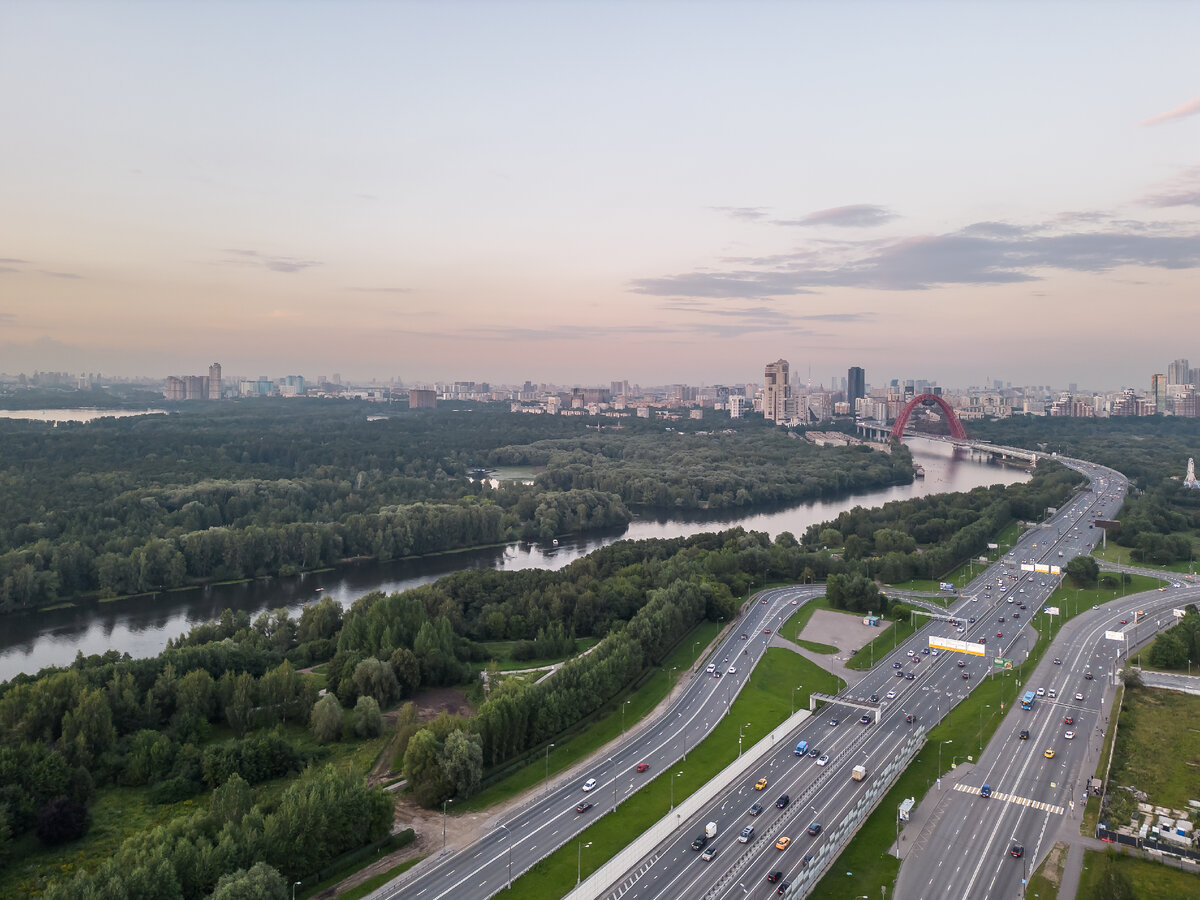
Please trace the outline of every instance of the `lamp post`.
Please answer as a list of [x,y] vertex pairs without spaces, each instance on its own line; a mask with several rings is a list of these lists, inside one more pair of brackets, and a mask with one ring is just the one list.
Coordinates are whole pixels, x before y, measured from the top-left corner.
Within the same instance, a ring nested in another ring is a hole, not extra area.
[[674,778],[678,776],[681,777],[683,773],[681,772],[675,773],[673,772],[670,777],[670,810],[673,811],[673,784]]
[[556,745],[552,742],[547,746],[545,754],[545,779],[544,783],[546,792],[548,792],[548,755],[551,749]]
[[499,826],[505,830],[505,835],[507,851],[508,879],[508,888],[510,891],[512,887],[511,866],[511,834],[508,827],[502,823]]
[[792,689],[792,715],[796,714],[795,713],[795,693],[803,688],[802,684]]
[[625,726],[625,708],[632,700],[628,699],[623,702],[621,706],[622,718],[622,734],[624,737],[626,731]]
[[443,804],[443,853],[446,848],[446,813],[447,805],[453,802],[452,798],[444,801]]
[[[584,845],[581,839],[578,844],[577,865],[577,888],[581,882],[581,852]],[[588,847],[592,846],[592,842],[587,842],[586,846]]]
[[693,673],[697,672],[699,659],[696,656],[696,650],[700,641],[695,641],[693,645],[693,654],[694,658]]
[[295,881],[292,886],[292,900],[295,900],[295,895],[297,885],[298,887],[302,882],[300,881]]
[[739,759],[742,754],[743,728],[751,726],[749,725],[752,724],[748,722],[743,725],[739,725]]
[[940,783],[941,773],[942,745],[954,742],[951,740],[947,740],[939,742],[939,750],[938,773],[938,780]]
[[982,752],[982,723],[983,709],[990,709],[990,705],[986,705],[980,708],[980,715],[979,738],[979,751]]

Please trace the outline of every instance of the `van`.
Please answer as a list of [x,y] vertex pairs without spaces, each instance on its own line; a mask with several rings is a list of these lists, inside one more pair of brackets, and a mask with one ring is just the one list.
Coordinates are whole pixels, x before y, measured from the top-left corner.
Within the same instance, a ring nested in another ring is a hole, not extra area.
[[808,750],[808,741],[802,740],[797,743],[794,753],[797,756],[804,756]]

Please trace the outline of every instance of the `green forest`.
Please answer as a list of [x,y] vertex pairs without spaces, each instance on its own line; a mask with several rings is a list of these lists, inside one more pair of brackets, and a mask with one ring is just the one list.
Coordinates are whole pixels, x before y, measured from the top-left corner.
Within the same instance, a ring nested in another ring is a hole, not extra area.
[[972,424],[972,435],[1003,443],[1065,454],[1109,466],[1130,478],[1133,485],[1118,516],[1121,527],[1108,531],[1108,539],[1130,549],[1133,561],[1161,565],[1194,561],[1200,541],[1200,490],[1185,488],[1182,483],[1188,458],[1200,458],[1200,419],[1155,416],[1094,419],[1072,418],[1024,417]]
[[[690,432],[634,418],[601,434],[591,418],[516,415],[493,405],[414,411],[394,407],[384,419],[370,403],[301,401],[204,404],[168,414],[59,425],[0,419],[0,611],[30,608],[76,597],[114,597],[204,583],[312,571],[355,558],[391,559],[624,526],[636,509],[687,510],[796,501],[911,481],[911,459],[905,449],[890,455],[864,448],[818,448],[754,419],[739,421],[738,430],[704,431],[694,421]],[[532,485],[472,479],[472,470],[503,464],[536,465],[541,471]]]

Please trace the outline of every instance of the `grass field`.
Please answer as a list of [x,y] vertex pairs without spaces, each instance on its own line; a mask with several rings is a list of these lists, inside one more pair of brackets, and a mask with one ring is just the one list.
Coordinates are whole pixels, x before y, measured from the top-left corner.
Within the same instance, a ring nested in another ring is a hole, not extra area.
[[814,653],[829,655],[837,653],[839,648],[834,646],[813,641],[798,639],[795,642],[800,646]]
[[[1157,862],[1140,859],[1111,851],[1085,851],[1079,888],[1076,896],[1077,900],[1105,900],[1113,896],[1131,896],[1137,900],[1192,900],[1200,895],[1200,876]],[[1131,895],[1117,895],[1101,890],[1106,872],[1111,869],[1121,875],[1133,890]]]
[[[414,866],[425,857],[416,857],[398,865],[384,872],[367,879],[359,886],[337,894],[338,900],[359,900]],[[314,893],[322,888],[318,886],[314,888]],[[311,896],[311,893],[304,896]]]
[[547,776],[564,770],[619,735],[622,730],[622,705],[628,702],[624,709],[624,725],[626,729],[638,722],[659,704],[680,677],[686,677],[698,658],[722,629],[720,623],[704,622],[682,640],[664,662],[637,690],[620,695],[611,702],[601,717],[571,738],[556,742],[547,755],[545,747],[534,750],[528,763],[456,807],[463,813],[482,810],[522,792],[546,780]]
[[[616,812],[599,819],[574,840],[539,862],[514,882],[512,895],[527,900],[554,900],[566,894],[575,883],[578,871],[585,878],[632,840],[669,812],[672,799],[677,804],[717,774],[737,756],[739,725],[748,721],[752,725],[744,730],[747,746],[757,741],[792,713],[793,686],[827,683],[832,676],[798,654],[781,648],[769,648],[729,713],[702,742],[690,750],[686,758],[659,775],[620,805]],[[794,698],[798,708],[806,704],[808,692],[798,692]],[[604,800],[603,785],[595,795]]]
[[1024,896],[1041,900],[1056,900],[1067,858],[1068,846],[1065,842],[1057,842],[1040,865],[1030,877]]
[[1197,739],[1197,725],[1200,721],[1200,697],[1173,691],[1127,687],[1119,723],[1114,759],[1110,780],[1112,784],[1135,786],[1148,794],[1151,804],[1186,809],[1188,799],[1200,798],[1200,743]]
[[[599,642],[600,638],[594,637],[576,639],[576,649],[570,656],[519,660],[513,656],[513,650],[520,641],[495,641],[485,642],[481,644],[490,654],[489,659],[497,663],[501,671],[542,667],[555,664],[584,652]],[[484,668],[484,664],[477,664],[476,671]]]
[[[1081,820],[1080,833],[1089,836],[1095,836],[1099,818],[1101,797],[1089,794]],[[1107,726],[1100,757],[1094,775],[1104,780],[1107,771],[1108,763],[1112,750],[1114,734],[1118,724],[1118,717],[1112,716]],[[1116,691],[1112,708],[1119,710],[1123,709],[1124,693],[1124,685],[1118,685]]]
[[898,644],[913,634],[916,629],[908,617],[897,622],[893,622],[882,628],[879,635],[866,645],[860,648],[857,653],[846,661],[847,668],[858,670],[870,669],[876,661],[880,660],[895,649]]
[[1097,547],[1092,554],[1097,559],[1116,564],[1133,565],[1150,569],[1161,569],[1166,572],[1184,574],[1194,571],[1200,559],[1200,542],[1192,535],[1183,532],[1184,536],[1192,540],[1197,559],[1189,561],[1180,561],[1163,566],[1150,563],[1133,561],[1131,548],[1121,546],[1110,542],[1106,548]]

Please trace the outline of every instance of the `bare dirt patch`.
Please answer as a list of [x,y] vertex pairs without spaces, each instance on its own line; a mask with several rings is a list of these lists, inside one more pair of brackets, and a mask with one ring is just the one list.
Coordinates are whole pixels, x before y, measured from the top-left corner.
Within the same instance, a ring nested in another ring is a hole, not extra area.
[[865,645],[879,634],[879,628],[863,624],[862,616],[854,614],[829,610],[819,609],[814,612],[801,634],[803,639],[831,645],[844,652]]

